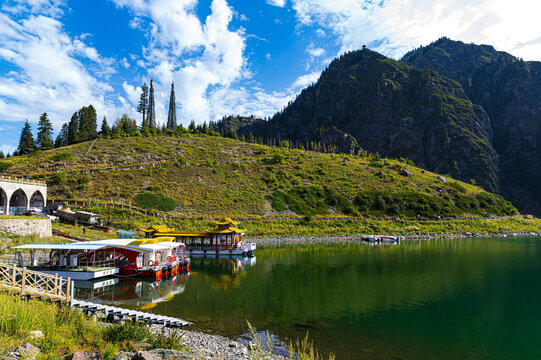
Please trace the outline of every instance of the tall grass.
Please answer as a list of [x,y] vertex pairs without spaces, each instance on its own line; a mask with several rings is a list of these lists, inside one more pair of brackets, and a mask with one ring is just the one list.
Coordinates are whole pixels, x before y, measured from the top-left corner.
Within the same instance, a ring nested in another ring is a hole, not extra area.
[[[128,322],[109,326],[101,322],[95,321],[88,317],[79,310],[66,307],[47,302],[35,300],[23,300],[17,296],[6,293],[0,292],[0,357],[8,351],[28,341],[41,349],[43,359],[55,359],[62,358],[67,354],[80,350],[100,352],[104,359],[111,359],[121,350],[134,351],[133,341],[147,340],[154,348],[161,348],[186,350],[180,341],[183,334],[174,331],[155,334],[150,332],[148,326]],[[33,339],[30,332],[35,330],[42,331],[44,336],[40,339]]]
[[[326,357],[318,352],[312,341],[309,340],[308,334],[302,339],[296,339],[294,342],[290,341],[288,349],[289,351],[289,355],[288,359],[291,360],[295,359],[298,360],[335,360],[334,354],[330,354]],[[257,330],[247,320],[247,324],[249,332],[249,336],[251,341],[250,350],[252,359],[257,360],[269,359],[269,353],[273,348],[273,343],[269,332],[267,331],[263,340],[257,334]]]

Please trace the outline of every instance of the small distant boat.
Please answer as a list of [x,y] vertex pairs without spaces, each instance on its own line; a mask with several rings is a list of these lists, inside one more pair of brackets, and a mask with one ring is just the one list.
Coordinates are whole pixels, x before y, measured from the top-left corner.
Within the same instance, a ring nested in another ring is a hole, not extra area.
[[361,236],[361,240],[366,243],[373,244],[380,244],[384,245],[399,244],[400,242],[400,237],[396,236],[384,235],[363,235],[365,236]]

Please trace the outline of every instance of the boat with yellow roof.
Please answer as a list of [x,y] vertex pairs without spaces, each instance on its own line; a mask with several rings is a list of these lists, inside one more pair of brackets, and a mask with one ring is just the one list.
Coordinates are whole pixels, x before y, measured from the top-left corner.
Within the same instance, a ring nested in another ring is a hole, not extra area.
[[160,237],[174,237],[176,242],[180,242],[185,244],[187,252],[192,256],[232,256],[253,257],[256,249],[256,243],[244,243],[241,237],[245,234],[246,230],[237,227],[240,223],[229,217],[225,217],[220,220],[212,223],[218,226],[214,229],[201,232],[196,232],[176,231],[163,225],[153,225],[145,229],[141,229],[145,234],[147,238]]

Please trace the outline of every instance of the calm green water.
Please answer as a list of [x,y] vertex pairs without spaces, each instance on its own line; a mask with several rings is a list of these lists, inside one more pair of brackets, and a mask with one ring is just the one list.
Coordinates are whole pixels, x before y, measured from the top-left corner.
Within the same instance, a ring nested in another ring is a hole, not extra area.
[[303,337],[307,331],[321,351],[335,353],[339,359],[538,359],[541,354],[541,238],[515,239],[467,239],[426,242],[406,242],[397,246],[375,247],[360,244],[356,245],[269,248],[257,250],[256,264],[248,265],[229,260],[194,259],[189,277],[179,278],[155,288],[153,299],[161,302],[143,306],[147,284],[124,286],[116,285],[116,290],[139,286],[141,301],[137,304],[132,301],[128,305],[144,307],[155,313],[177,316],[195,322],[200,329],[236,336],[246,332],[246,319],[260,330],[269,330],[280,338]]

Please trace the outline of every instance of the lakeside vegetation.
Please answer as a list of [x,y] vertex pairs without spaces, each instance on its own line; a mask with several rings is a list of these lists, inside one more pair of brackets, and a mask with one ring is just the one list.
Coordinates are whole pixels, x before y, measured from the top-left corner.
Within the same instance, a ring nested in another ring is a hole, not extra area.
[[[311,218],[300,218],[296,220],[261,220],[243,221],[240,226],[247,229],[246,237],[299,236],[317,235],[360,234],[382,233],[386,234],[401,235],[424,233],[432,233],[436,234],[447,233],[457,234],[461,233],[510,232],[536,232],[541,231],[541,219],[527,219],[520,217],[492,219],[437,220],[410,220],[398,218],[394,220],[315,220]],[[99,207],[87,207],[86,210],[101,214],[102,218],[114,222],[115,226],[124,229],[134,231],[153,225],[164,224],[177,230],[196,231],[208,230],[214,226],[210,221],[200,220],[185,220],[163,219],[142,215],[131,210],[127,210]],[[57,224],[53,227],[62,226],[78,236],[82,234],[82,230],[76,227]],[[107,233],[94,231],[95,236],[110,237]]]
[[[104,359],[110,359],[122,351],[135,351],[134,342],[146,340],[155,348],[164,348],[185,350],[180,341],[179,333],[174,333],[170,336],[151,333],[147,326],[129,323],[108,326],[104,323],[95,321],[79,310],[61,306],[51,303],[34,299],[24,300],[17,296],[6,293],[0,291],[0,354],[4,355],[8,351],[26,342],[30,342],[41,350],[40,359],[54,359],[63,358],[68,354],[78,351],[100,352]],[[43,338],[37,339],[32,338],[31,331],[39,331],[43,332]]]

